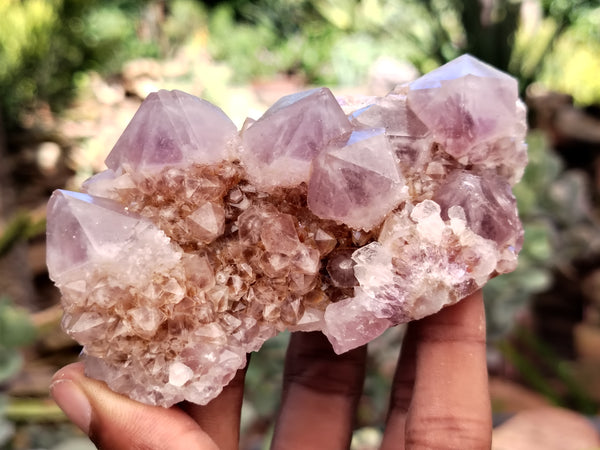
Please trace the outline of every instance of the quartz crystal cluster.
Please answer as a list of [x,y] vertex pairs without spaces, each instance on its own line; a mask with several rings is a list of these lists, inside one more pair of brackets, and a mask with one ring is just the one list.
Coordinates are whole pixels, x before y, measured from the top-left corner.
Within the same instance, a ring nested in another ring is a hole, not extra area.
[[87,374],[105,381],[114,390],[146,403],[167,406],[185,400],[203,405],[216,396],[246,362],[246,353],[258,350],[266,340],[281,331],[323,331],[339,354],[368,342],[391,326],[430,315],[470,294],[495,275],[514,270],[523,235],[511,186],[519,180],[526,164],[525,113],[515,79],[467,55],[379,98],[337,99],[324,87],[281,98],[258,120],[247,120],[240,132],[218,107],[180,91],[152,93],[144,102],[105,161],[108,169],[86,181],[81,192],[55,191],[48,206],[48,264],[51,277],[62,292],[64,330],[83,345]]

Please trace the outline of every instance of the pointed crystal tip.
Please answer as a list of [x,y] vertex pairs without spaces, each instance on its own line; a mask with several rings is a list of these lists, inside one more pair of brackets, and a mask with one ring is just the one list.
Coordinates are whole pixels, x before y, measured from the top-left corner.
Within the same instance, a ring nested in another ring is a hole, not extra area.
[[171,91],[161,90],[149,95],[144,101],[106,159],[106,166],[116,172],[120,169],[127,171],[155,171],[167,166],[183,166],[191,164],[213,164],[230,158],[233,147],[231,143],[237,136],[237,128],[221,109],[206,101],[177,90]]
[[445,151],[464,164],[475,162],[487,158],[487,153],[493,154],[500,145],[499,141],[504,137],[516,134],[519,127],[519,121],[517,116],[518,86],[516,79],[488,65],[469,55],[463,55],[414,81],[409,86],[407,97],[409,106],[423,123],[432,131],[434,140],[440,144]]
[[308,180],[312,160],[321,153],[329,141],[353,130],[350,123],[329,89],[319,88],[283,97],[267,110],[264,115],[242,133],[243,149],[241,153],[241,159],[252,181],[263,188],[278,186],[283,187],[295,186]]
[[433,70],[414,81],[409,84],[410,90],[440,88],[445,81],[463,78],[470,75],[482,78],[494,78],[500,80],[511,80],[516,86],[516,79],[492,66],[476,58],[469,54],[463,54],[463,55]]
[[[61,274],[77,266],[85,263],[93,252],[107,251],[114,240],[122,238],[133,231],[132,225],[138,222],[138,218],[129,214],[121,204],[109,200],[98,198],[85,194],[61,190],[56,190],[51,197],[47,209],[47,261],[50,277],[56,281]],[[119,234],[115,235],[114,229],[118,229]]]

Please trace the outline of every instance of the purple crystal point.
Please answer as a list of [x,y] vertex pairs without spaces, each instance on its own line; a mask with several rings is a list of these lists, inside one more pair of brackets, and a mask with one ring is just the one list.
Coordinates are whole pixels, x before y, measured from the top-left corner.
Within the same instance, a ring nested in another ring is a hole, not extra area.
[[407,98],[403,90],[397,89],[398,92],[394,91],[386,96],[375,100],[370,104],[354,112],[349,116],[352,124],[358,128],[371,127],[369,128],[384,127],[396,156],[407,174],[421,169],[425,162],[430,160],[429,148],[431,144],[431,132],[409,107],[407,103]]
[[351,298],[334,303],[327,308],[324,318],[326,325],[323,331],[331,343],[334,350],[338,355],[347,351],[368,343],[380,335],[394,324],[386,318],[379,317],[371,310],[365,307],[365,304],[372,303],[374,299],[362,298]]
[[475,147],[487,141],[494,141],[506,135],[514,135],[517,130],[517,117],[518,85],[516,79],[468,55],[463,55],[414,81],[409,85],[408,102],[410,107],[427,127],[432,130],[435,140],[443,145],[448,153],[460,160],[466,158],[467,163],[473,155]]
[[516,79],[505,73],[487,64],[468,54],[465,54],[430,72],[410,83],[410,90],[415,90],[437,88],[443,87],[445,81],[451,81],[462,78],[468,75],[472,75],[481,78],[492,78],[503,82],[510,80],[516,90]]
[[393,152],[383,128],[354,131],[347,137],[333,142],[313,163],[313,168],[308,186],[308,205],[312,212],[321,218],[332,219],[354,228],[368,230],[380,223],[387,214],[402,201],[407,198],[407,190],[394,158]]
[[360,109],[354,112],[349,116],[352,123],[356,126],[371,128],[384,127],[388,136],[398,136],[416,138],[421,138],[429,134],[429,130],[425,125],[408,106],[406,96],[394,93],[391,93],[386,96],[376,100],[371,104]]
[[[164,233],[147,220],[127,211],[120,203],[111,200],[63,190],[56,190],[48,203],[47,251],[47,262],[50,276],[59,285],[73,276],[82,278],[89,277],[91,272],[99,267],[107,273],[114,274],[119,273],[125,277],[130,276],[151,261],[168,266],[179,260],[180,255],[170,244]],[[139,274],[136,279],[143,280],[150,276],[147,271],[143,274]]]
[[204,100],[177,90],[171,91],[161,90],[149,95],[138,110],[111,152],[105,161],[107,166],[116,172],[120,169],[127,171],[155,171],[167,166],[183,166],[195,163],[200,164],[212,164],[229,158],[230,143],[237,135],[236,126],[219,108]]
[[[135,232],[140,219],[127,213],[123,206],[118,203],[84,194],[61,190],[57,190],[53,194],[48,205],[48,227],[47,231],[48,251],[47,260],[51,278],[57,280],[61,274],[73,268],[86,262],[95,255],[103,255],[109,259],[113,252],[118,250],[119,241],[130,239]],[[116,228],[120,233],[115,233]]]
[[321,151],[329,141],[352,130],[351,124],[328,88],[319,88],[284,97],[274,104],[265,114],[242,133],[243,150],[240,157],[250,176],[257,184],[265,187],[276,186],[290,187],[308,181],[311,162]]
[[458,171],[451,174],[440,187],[434,195],[434,200],[442,207],[442,217],[448,220],[448,210],[454,206],[460,206],[464,211],[468,227],[482,237],[495,241],[500,248],[510,244],[517,252],[521,249],[523,238],[523,230],[518,215],[516,200],[507,182],[494,174],[486,174],[486,176],[480,176],[463,171]]

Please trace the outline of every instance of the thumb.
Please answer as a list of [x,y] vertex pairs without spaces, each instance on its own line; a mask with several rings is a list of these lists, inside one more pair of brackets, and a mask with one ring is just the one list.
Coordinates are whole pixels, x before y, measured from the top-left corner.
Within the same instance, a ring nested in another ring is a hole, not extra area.
[[85,377],[83,370],[83,363],[76,363],[65,367],[57,372],[50,387],[52,397],[73,423],[83,430],[100,449],[133,449],[137,448],[174,450],[181,449],[218,450],[217,446],[192,418],[177,407],[167,409],[143,404],[113,392],[102,382]]

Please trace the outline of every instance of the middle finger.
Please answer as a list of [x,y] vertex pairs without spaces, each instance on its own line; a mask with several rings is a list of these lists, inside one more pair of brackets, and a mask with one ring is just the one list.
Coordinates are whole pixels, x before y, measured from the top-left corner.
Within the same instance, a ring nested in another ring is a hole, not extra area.
[[341,355],[336,355],[325,336],[319,332],[306,333],[300,332],[292,335],[286,358],[282,403],[273,438],[273,449],[344,449],[349,447],[354,421],[356,406],[361,395],[365,372],[366,354],[366,345]]

